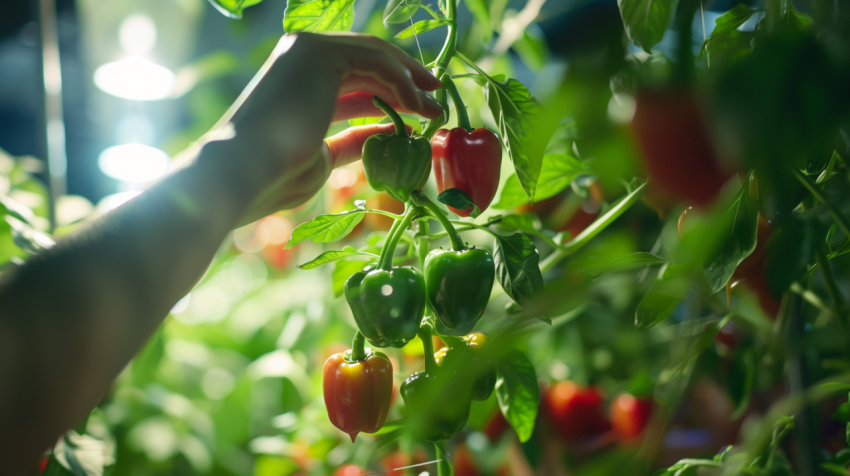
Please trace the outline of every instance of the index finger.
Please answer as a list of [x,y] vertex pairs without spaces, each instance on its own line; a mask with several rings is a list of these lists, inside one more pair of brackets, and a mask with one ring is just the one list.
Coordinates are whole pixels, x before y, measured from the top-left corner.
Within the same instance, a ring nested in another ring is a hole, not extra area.
[[333,37],[343,42],[351,44],[357,44],[382,50],[401,63],[409,72],[414,83],[419,88],[426,91],[432,91],[442,87],[440,80],[433,75],[428,69],[400,48],[374,36],[354,33],[332,35]]

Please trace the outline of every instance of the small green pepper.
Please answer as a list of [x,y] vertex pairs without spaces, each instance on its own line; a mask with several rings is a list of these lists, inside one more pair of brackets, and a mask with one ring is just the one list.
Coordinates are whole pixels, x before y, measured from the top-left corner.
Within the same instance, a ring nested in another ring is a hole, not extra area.
[[397,200],[407,203],[413,190],[419,189],[426,183],[431,171],[431,144],[427,138],[410,136],[400,116],[384,101],[375,96],[373,100],[374,104],[389,115],[396,127],[396,133],[392,135],[378,134],[369,137],[364,143],[362,153],[362,162],[368,183],[375,191],[384,191]]
[[416,337],[426,307],[425,281],[421,272],[413,267],[393,267],[393,253],[404,231],[411,223],[419,208],[411,205],[406,211],[403,219],[395,222],[387,237],[376,269],[366,270],[354,274],[345,282],[344,293],[357,325],[370,344],[376,347],[402,347]]
[[424,266],[428,298],[435,313],[443,325],[449,329],[457,329],[477,321],[482,315],[488,303],[495,278],[495,267],[492,255],[489,250],[473,247],[459,250],[449,250],[439,249],[431,251],[426,258]]
[[484,401],[488,399],[494,390],[497,378],[496,369],[489,357],[488,338],[480,332],[476,332],[466,335],[463,339],[447,336],[441,337],[453,347],[449,348],[444,347],[435,353],[435,359],[438,365],[445,360],[458,359],[464,362],[467,369],[474,377],[472,388],[471,399],[478,401]]
[[434,358],[430,325],[426,324],[420,330],[419,336],[423,343],[425,356],[425,370],[412,375],[400,386],[400,392],[410,416],[412,428],[424,441],[435,442],[451,438],[465,426],[469,416],[472,398],[472,386],[462,370],[465,364],[462,360],[449,357],[438,367]]

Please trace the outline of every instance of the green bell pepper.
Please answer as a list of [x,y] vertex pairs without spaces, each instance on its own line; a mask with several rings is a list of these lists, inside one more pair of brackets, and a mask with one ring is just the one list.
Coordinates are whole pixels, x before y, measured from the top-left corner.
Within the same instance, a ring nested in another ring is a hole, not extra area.
[[438,368],[434,356],[430,325],[426,324],[420,330],[419,336],[423,343],[425,358],[425,370],[414,374],[404,381],[400,388],[400,393],[407,409],[414,432],[426,441],[435,442],[448,439],[456,434],[465,426],[469,416],[472,398],[472,386],[462,370],[465,364],[461,359],[448,356]]
[[397,200],[407,203],[413,190],[419,189],[426,183],[431,171],[431,145],[427,137],[410,137],[400,116],[384,101],[375,96],[372,102],[390,116],[396,126],[396,133],[392,135],[378,134],[369,137],[364,143],[362,153],[362,162],[368,183],[375,191],[384,191]]
[[416,192],[413,196],[414,202],[426,208],[443,225],[452,244],[452,250],[437,249],[430,252],[424,261],[424,270],[428,300],[437,318],[450,334],[463,334],[470,331],[486,309],[495,279],[495,263],[489,250],[473,247],[467,248],[454,228],[439,208],[422,193]]
[[419,208],[411,205],[406,211],[403,220],[395,222],[387,237],[379,259],[379,268],[354,273],[345,283],[344,294],[360,331],[374,347],[402,347],[417,335],[426,306],[425,281],[421,272],[411,267],[392,267],[394,250],[404,231],[411,223]]

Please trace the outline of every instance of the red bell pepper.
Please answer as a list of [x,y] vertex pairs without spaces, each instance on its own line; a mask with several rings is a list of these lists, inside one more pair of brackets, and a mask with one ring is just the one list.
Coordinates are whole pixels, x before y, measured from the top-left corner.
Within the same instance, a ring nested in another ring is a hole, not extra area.
[[364,349],[365,337],[358,331],[355,337],[352,351],[334,354],[325,362],[323,370],[323,394],[330,421],[338,428],[349,435],[353,443],[359,432],[374,433],[382,427],[386,419],[392,397],[392,365],[387,357],[379,353],[366,353]]
[[[471,129],[464,105],[456,88],[447,74],[442,77],[443,84],[452,97],[457,111],[459,127],[451,129],[439,129],[431,140],[433,168],[439,193],[454,188],[464,191],[482,212],[490,205],[498,188],[502,155],[501,142],[498,135],[485,128]],[[460,210],[450,206],[449,209],[460,216],[469,216],[473,209]]]

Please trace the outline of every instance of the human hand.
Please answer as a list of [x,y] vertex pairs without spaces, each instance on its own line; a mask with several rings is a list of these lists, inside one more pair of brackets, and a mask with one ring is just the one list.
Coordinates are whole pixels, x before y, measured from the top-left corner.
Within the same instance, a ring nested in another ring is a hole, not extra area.
[[331,122],[361,117],[377,117],[385,114],[371,103],[376,94],[399,111],[418,114],[428,118],[438,117],[442,110],[441,106],[424,92],[440,88],[440,82],[423,66],[398,48],[374,37],[355,34],[326,35],[299,33],[283,36],[270,57],[213,133],[229,124],[235,132],[227,155],[243,157],[238,169],[229,172],[247,175],[246,187],[259,194],[251,208],[251,219],[282,208],[290,208],[306,201],[321,188],[333,168],[359,159],[363,142],[374,133],[393,133],[393,124],[379,124],[355,127],[322,141]]

